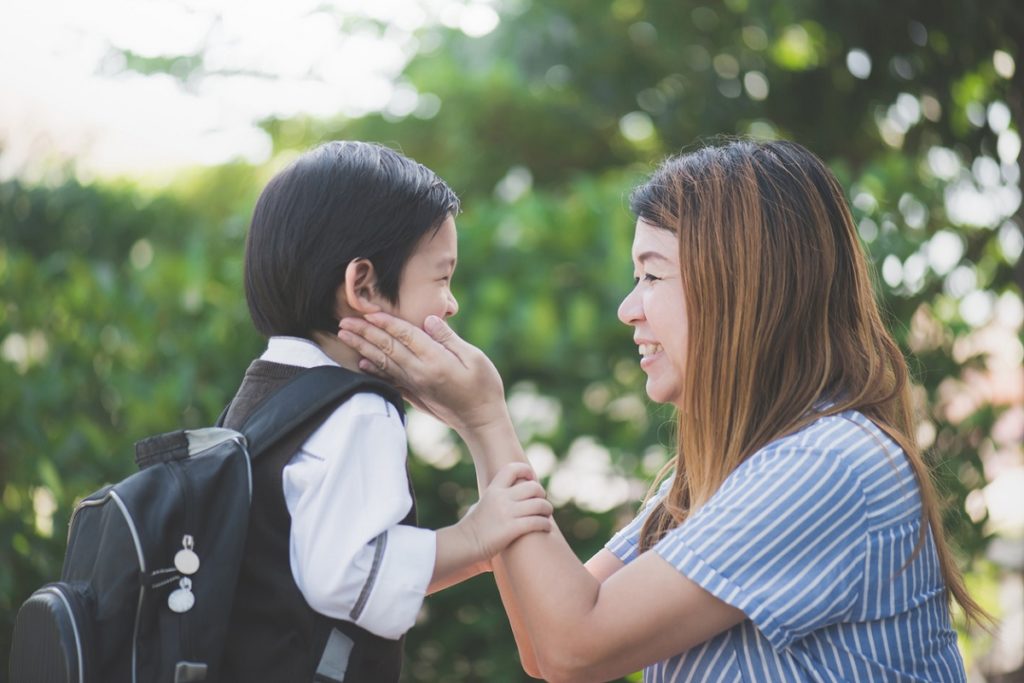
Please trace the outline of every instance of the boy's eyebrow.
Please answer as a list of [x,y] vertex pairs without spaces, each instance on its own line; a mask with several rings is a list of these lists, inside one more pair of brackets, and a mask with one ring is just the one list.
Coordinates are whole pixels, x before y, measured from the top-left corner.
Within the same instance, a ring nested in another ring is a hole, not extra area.
[[453,267],[456,263],[456,258],[452,257],[447,258],[443,258],[437,261],[437,267]]

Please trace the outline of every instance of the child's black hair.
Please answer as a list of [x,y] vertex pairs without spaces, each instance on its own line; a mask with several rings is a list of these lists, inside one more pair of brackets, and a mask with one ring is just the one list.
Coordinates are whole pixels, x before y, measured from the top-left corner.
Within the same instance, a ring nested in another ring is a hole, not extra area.
[[355,258],[367,258],[375,268],[379,293],[390,302],[397,303],[401,272],[420,238],[459,212],[459,201],[453,190],[430,169],[387,147],[367,142],[333,141],[310,150],[272,178],[257,200],[247,240],[245,259],[245,291],[250,313],[257,330],[265,336],[283,335],[310,338],[313,331],[336,332],[338,322],[335,306],[335,292],[344,280],[347,265]]

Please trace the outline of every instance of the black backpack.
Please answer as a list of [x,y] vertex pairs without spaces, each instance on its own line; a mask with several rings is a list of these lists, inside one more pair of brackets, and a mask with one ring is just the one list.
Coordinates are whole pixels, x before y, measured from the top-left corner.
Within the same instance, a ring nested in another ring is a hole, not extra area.
[[252,483],[251,461],[319,411],[360,391],[371,391],[400,402],[394,388],[378,380],[336,367],[323,366],[304,370],[261,404],[239,431],[218,427],[176,431],[148,438],[136,443],[136,459],[140,471],[83,499],[72,514],[61,580],[41,587],[24,602],[16,617],[10,661],[11,683],[119,683],[183,683],[216,681],[247,532]]

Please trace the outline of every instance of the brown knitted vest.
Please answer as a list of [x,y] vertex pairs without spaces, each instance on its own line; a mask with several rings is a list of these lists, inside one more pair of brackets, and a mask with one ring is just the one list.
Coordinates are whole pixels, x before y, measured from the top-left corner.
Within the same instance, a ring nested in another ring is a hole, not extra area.
[[[252,464],[253,486],[249,526],[223,662],[224,680],[234,682],[268,681],[273,682],[337,681],[316,673],[329,638],[335,629],[353,642],[343,683],[393,683],[398,681],[402,658],[402,640],[383,639],[349,622],[331,619],[314,611],[305,600],[294,581],[289,562],[290,517],[283,494],[282,471],[301,444],[330,416],[337,406],[330,406],[313,417]],[[224,427],[237,429],[270,394],[303,370],[299,367],[256,360],[249,367],[224,419]],[[403,524],[415,525],[415,502]]]

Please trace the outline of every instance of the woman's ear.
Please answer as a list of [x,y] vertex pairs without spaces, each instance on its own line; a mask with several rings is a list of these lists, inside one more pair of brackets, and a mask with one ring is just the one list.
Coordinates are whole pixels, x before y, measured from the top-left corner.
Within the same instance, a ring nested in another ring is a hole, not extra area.
[[346,267],[345,280],[342,286],[338,288],[336,296],[336,303],[339,309],[339,318],[346,314],[345,309],[361,314],[380,311],[379,298],[377,291],[377,278],[374,266],[368,259],[358,258],[351,261]]

